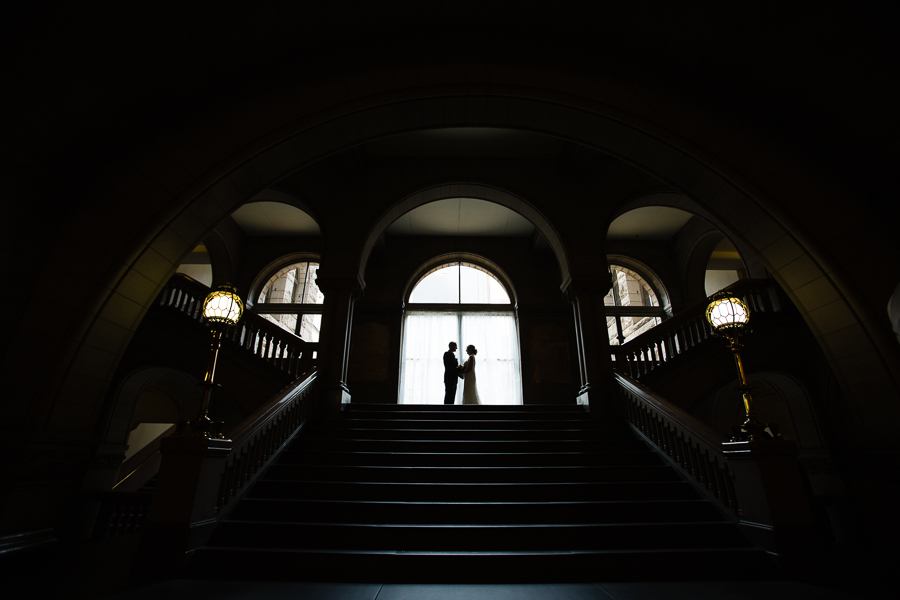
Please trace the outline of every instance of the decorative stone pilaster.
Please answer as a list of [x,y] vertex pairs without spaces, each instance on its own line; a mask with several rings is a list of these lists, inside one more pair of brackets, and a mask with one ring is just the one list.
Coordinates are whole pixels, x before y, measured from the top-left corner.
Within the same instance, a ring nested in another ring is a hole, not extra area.
[[795,572],[800,563],[814,555],[818,542],[815,535],[813,518],[798,459],[798,451],[796,442],[785,440],[723,442],[722,449],[730,470],[734,475],[734,484],[740,510],[740,525],[745,534],[770,553],[781,560],[783,567]]
[[612,369],[604,305],[604,298],[611,288],[611,283],[607,280],[580,280],[567,282],[563,287],[563,293],[573,306],[575,323],[577,351],[581,386],[577,396],[577,404],[586,405],[594,417],[600,417],[603,410],[603,398],[611,398],[610,375]]
[[346,384],[348,372],[351,334],[354,302],[362,295],[364,284],[357,276],[339,276],[324,274],[320,268],[315,282],[324,295],[323,311],[318,354],[318,363],[321,399],[319,411],[321,415],[327,418],[339,415],[343,404],[349,403],[351,399],[350,392]]

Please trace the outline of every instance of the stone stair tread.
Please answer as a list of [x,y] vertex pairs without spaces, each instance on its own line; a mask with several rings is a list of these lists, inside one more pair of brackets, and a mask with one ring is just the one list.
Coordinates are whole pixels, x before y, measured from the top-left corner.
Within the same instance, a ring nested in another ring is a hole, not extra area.
[[425,470],[469,470],[474,471],[497,470],[509,471],[514,470],[531,470],[564,469],[577,470],[600,469],[615,469],[625,467],[631,469],[664,470],[669,468],[665,465],[540,465],[479,466],[402,466],[380,465],[342,465],[318,464],[306,464],[302,465],[284,465],[294,469],[313,469],[317,468],[328,469],[354,469],[391,470],[395,472],[402,472],[406,470],[420,471]]
[[268,526],[276,525],[281,526],[287,525],[294,526],[356,527],[397,528],[474,528],[478,529],[539,528],[557,527],[562,528],[603,527],[623,527],[644,526],[651,527],[697,525],[732,525],[727,521],[694,521],[690,522],[680,521],[654,522],[618,522],[614,523],[592,522],[569,523],[559,522],[537,523],[519,523],[493,524],[417,523],[410,524],[400,523],[364,523],[350,522],[294,521],[282,520],[276,523],[258,520],[229,519],[228,524]]
[[251,498],[252,502],[307,503],[337,503],[360,504],[424,505],[429,506],[437,505],[456,506],[470,504],[474,506],[495,505],[554,505],[587,504],[605,505],[618,504],[662,504],[674,502],[683,503],[707,504],[706,500],[696,498],[680,500],[660,499],[632,500],[576,500],[554,501],[497,501],[473,502],[431,501],[400,501],[378,500],[334,499],[314,499],[292,498],[283,499],[277,498]]
[[575,412],[583,414],[587,414],[585,407],[577,405],[565,404],[538,404],[504,405],[489,404],[479,405],[412,404],[378,403],[352,403],[344,407],[344,413],[374,410],[384,410],[393,412],[402,411],[424,412],[443,411],[449,412],[456,411],[464,412],[477,411],[502,411],[517,412],[528,411]]
[[396,481],[350,481],[320,480],[262,479],[267,483],[284,483],[318,485],[328,484],[375,485],[420,486],[493,486],[497,487],[522,486],[573,486],[618,484],[627,483],[682,483],[677,479],[654,481],[612,481],[590,482],[577,481],[571,482],[440,482],[424,482],[414,481],[410,482]]
[[615,554],[658,554],[671,553],[700,554],[712,552],[749,553],[758,553],[757,549],[738,546],[722,546],[679,548],[616,549],[569,549],[547,550],[463,550],[459,551],[445,550],[342,549],[326,548],[294,548],[243,546],[201,546],[205,550],[228,552],[281,553],[305,553],[347,555],[411,555],[434,556],[521,556]]

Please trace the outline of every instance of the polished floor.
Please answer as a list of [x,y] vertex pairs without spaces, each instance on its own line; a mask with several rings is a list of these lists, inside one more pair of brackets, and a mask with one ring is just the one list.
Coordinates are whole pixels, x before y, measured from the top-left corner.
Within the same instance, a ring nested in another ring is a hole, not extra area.
[[710,582],[630,582],[563,584],[452,584],[363,584],[183,580],[171,580],[108,597],[104,600],[406,600],[706,600],[848,600],[873,596],[858,596],[799,582],[786,581]]

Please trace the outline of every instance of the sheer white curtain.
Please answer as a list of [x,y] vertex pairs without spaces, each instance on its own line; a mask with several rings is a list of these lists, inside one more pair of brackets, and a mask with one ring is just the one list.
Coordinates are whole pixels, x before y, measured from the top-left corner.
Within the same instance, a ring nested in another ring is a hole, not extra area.
[[459,332],[458,313],[426,312],[409,312],[406,317],[405,324],[400,396],[399,404],[443,404],[445,390],[443,380],[443,355],[448,349],[449,342],[454,341],[459,344]]
[[516,323],[513,315],[500,313],[462,313],[461,352],[462,360],[466,359],[465,349],[470,343],[477,348],[476,363],[477,384],[480,399],[483,404],[522,404],[521,381]]
[[[483,404],[521,404],[522,400],[518,345],[515,318],[510,313],[408,312],[405,321],[401,385],[399,403],[442,404],[444,395],[442,356],[451,340],[460,345],[456,355],[461,363],[466,360],[465,346],[472,344],[477,347],[476,370],[480,398]],[[461,379],[457,391],[457,403],[461,402],[463,385]]]

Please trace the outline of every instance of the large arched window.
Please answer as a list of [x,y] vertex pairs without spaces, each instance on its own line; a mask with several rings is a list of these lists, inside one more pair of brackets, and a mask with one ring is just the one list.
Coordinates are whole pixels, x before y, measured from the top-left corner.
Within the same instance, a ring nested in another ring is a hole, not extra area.
[[315,277],[320,264],[312,262],[300,262],[284,267],[271,276],[259,295],[253,310],[280,327],[297,335],[306,341],[315,343],[319,341],[319,331],[321,326],[323,295],[316,284]]
[[618,265],[610,265],[613,287],[604,299],[606,309],[609,340],[611,345],[622,345],[660,323],[665,314],[656,292],[642,276],[634,270]]
[[[442,404],[444,392],[442,356],[452,340],[460,346],[457,354],[461,364],[467,357],[465,349],[470,343],[477,348],[476,369],[479,394],[484,404],[522,404],[519,347],[515,312],[510,293],[495,275],[485,268],[474,263],[453,262],[442,264],[424,274],[416,284],[409,296],[404,319],[404,336],[399,403]],[[463,385],[457,389],[457,403],[461,403]]]

